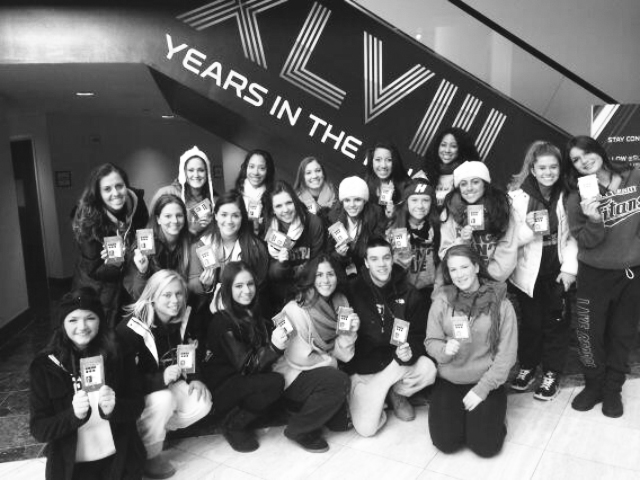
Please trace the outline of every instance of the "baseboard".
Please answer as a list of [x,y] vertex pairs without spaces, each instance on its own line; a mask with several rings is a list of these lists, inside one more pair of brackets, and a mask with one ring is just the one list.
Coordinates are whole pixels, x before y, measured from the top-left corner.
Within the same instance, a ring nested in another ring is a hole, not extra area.
[[31,308],[28,308],[1,327],[0,328],[0,349],[14,338],[13,337],[26,328],[30,324],[33,319],[33,313]]

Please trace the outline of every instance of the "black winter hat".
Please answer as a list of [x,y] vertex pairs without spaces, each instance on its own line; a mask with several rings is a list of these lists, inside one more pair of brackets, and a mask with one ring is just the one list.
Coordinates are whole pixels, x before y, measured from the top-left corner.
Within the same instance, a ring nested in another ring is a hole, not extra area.
[[57,311],[57,320],[56,325],[62,325],[67,315],[76,310],[86,310],[94,312],[98,317],[101,322],[104,320],[104,311],[99,298],[95,291],[89,287],[82,287],[64,295],[60,301]]

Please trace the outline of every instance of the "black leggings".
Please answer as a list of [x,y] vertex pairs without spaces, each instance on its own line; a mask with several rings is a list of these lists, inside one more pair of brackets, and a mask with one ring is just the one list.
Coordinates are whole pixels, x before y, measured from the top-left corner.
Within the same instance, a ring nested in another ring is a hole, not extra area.
[[486,399],[470,412],[465,410],[463,398],[476,385],[457,385],[438,377],[431,397],[429,411],[429,429],[433,444],[441,451],[445,453],[453,453],[466,445],[480,457],[491,457],[497,454],[501,450],[506,434],[505,422],[507,403],[506,393],[503,386],[490,392]]
[[217,414],[224,414],[232,409],[236,406],[254,413],[261,413],[281,397],[284,389],[284,378],[279,373],[257,373],[259,374],[240,375],[236,375],[228,379],[212,392],[213,402]]

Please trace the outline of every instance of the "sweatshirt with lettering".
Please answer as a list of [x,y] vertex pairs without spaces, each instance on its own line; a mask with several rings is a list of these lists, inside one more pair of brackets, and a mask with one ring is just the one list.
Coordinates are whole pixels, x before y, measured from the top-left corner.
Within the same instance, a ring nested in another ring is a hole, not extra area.
[[581,199],[578,191],[571,192],[567,201],[567,211],[571,233],[578,243],[578,260],[596,268],[615,270],[640,266],[640,169],[621,172],[622,181],[617,191],[609,192],[600,186],[603,197],[599,208],[604,220],[600,222],[593,222],[583,214],[580,204]]

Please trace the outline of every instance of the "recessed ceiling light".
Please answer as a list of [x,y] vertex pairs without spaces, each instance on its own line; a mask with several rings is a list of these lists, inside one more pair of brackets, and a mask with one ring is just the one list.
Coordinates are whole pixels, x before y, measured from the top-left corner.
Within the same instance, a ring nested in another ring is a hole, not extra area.
[[95,92],[85,91],[83,92],[76,92],[76,94],[75,95],[79,97],[91,97],[95,96]]

